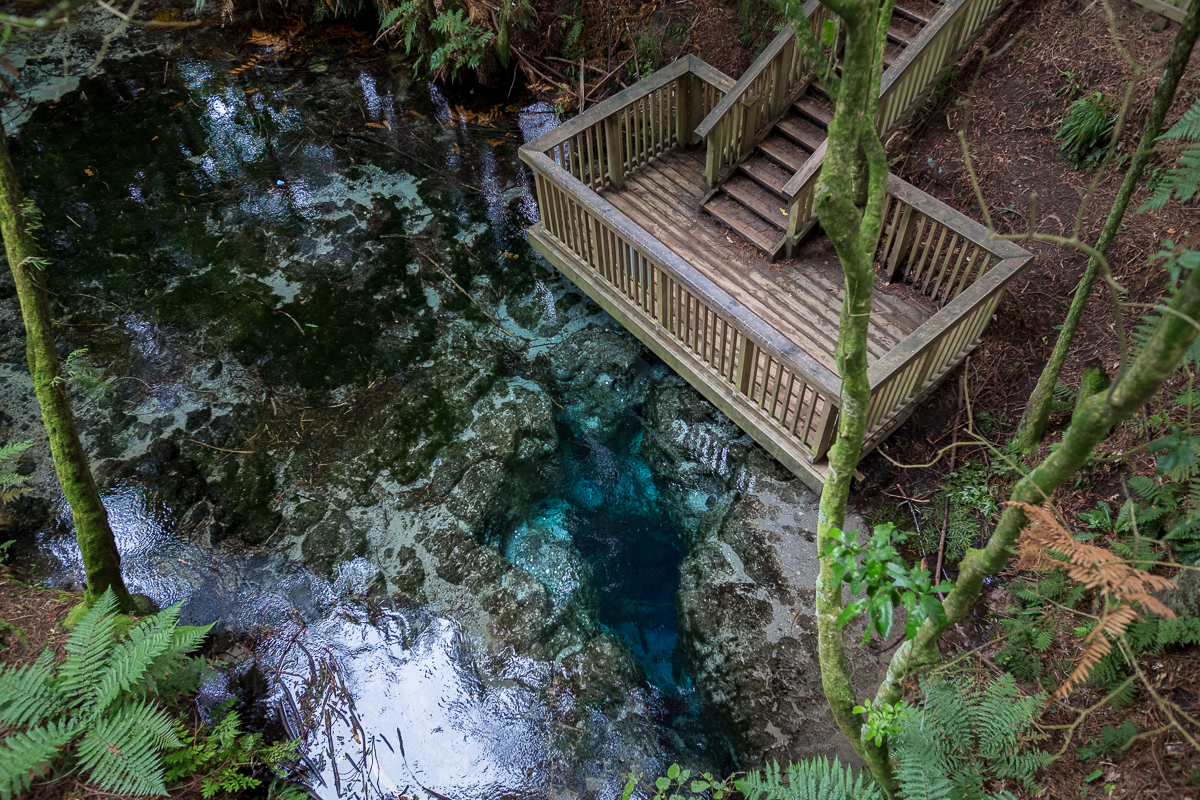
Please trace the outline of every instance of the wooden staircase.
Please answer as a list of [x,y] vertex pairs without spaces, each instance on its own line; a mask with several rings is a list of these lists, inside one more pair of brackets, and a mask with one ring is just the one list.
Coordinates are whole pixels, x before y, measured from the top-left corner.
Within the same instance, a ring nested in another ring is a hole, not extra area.
[[[788,226],[789,199],[782,191],[788,180],[799,171],[827,137],[833,110],[832,101],[818,82],[813,82],[754,146],[750,153],[725,176],[703,201],[703,208],[723,224],[773,258],[777,256]],[[884,59],[885,69],[893,63],[929,21],[929,17],[896,4],[889,29]]]

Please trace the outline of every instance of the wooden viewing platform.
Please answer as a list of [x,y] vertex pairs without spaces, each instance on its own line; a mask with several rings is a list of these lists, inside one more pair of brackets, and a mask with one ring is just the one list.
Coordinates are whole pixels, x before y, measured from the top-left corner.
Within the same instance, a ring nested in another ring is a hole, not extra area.
[[[825,456],[836,432],[841,387],[834,356],[843,280],[839,261],[825,236],[804,238],[816,224],[812,201],[825,146],[820,87],[813,83],[788,26],[736,82],[692,55],[679,60],[521,148],[521,157],[534,171],[541,221],[529,230],[530,242],[539,252],[798,476],[819,492],[826,472]],[[987,229],[896,177],[889,176],[885,223],[879,244],[869,342],[871,398],[863,453],[884,440],[973,348],[1009,283],[1029,265],[1030,254],[1014,244],[990,239]],[[905,24],[893,39],[881,88],[879,126],[883,134],[893,131],[1001,9],[1005,0],[951,0],[933,11],[905,6],[896,12]],[[818,32],[828,12],[814,0],[804,10]]]

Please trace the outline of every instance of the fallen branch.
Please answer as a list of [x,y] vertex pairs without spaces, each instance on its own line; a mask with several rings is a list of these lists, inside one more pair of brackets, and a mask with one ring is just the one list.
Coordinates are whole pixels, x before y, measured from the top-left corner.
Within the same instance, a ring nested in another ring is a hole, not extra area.
[[463,294],[502,332],[518,341],[524,341],[519,337],[503,328],[499,321],[484,309],[482,305],[468,292],[439,264],[429,254],[421,253],[432,264]]
[[237,454],[254,454],[256,451],[244,450],[239,450],[224,448],[208,444],[190,437],[187,441],[212,449],[223,452]]

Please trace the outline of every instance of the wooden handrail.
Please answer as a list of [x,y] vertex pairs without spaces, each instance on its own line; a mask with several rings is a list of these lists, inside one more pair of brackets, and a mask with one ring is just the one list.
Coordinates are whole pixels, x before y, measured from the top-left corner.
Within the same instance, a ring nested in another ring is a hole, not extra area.
[[[746,92],[759,76],[784,47],[792,42],[794,34],[791,24],[785,26],[736,82],[734,86],[727,92],[725,97],[705,118],[695,130],[696,136],[701,139],[707,136],[726,113],[738,103],[742,101]],[[804,9],[819,4],[819,0],[809,0]]]
[[873,390],[900,368],[938,342],[954,322],[962,318],[989,294],[1013,280],[1033,258],[1032,254],[1027,253],[1023,256],[1003,259],[981,277],[874,363],[868,370],[868,377]]
[[825,392],[834,407],[839,405],[841,382],[839,378],[704,275],[643,229],[605,199],[591,190],[547,156],[532,149],[521,148],[521,159],[543,173],[577,202],[591,210],[626,238],[637,242],[637,246],[648,257],[696,296],[728,315],[731,321],[753,339],[766,352],[792,370],[809,378]]
[[[680,77],[692,71],[690,58],[679,59],[664,67],[632,86],[598,103],[520,148],[524,151],[544,152],[592,126],[603,121],[635,101],[645,97]],[[717,72],[713,67],[703,65],[713,72]]]
[[910,206],[941,222],[948,227],[999,258],[1004,259],[1029,257],[1030,253],[1012,241],[993,238],[991,231],[983,225],[950,207],[946,204],[895,175],[889,173],[887,188],[888,194]]
[[689,71],[705,82],[717,88],[726,94],[732,91],[736,85],[736,81],[730,77],[693,54],[689,54],[686,58],[689,63]]

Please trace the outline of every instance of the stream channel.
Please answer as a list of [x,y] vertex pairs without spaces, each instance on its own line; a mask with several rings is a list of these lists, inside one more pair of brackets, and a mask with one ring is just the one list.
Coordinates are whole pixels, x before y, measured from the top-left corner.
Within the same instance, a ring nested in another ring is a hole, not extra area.
[[[312,785],[320,797],[444,796],[454,798],[616,796],[629,771],[658,775],[673,761],[723,774],[763,758],[835,751],[812,665],[810,545],[816,498],[527,246],[523,231],[539,219],[530,177],[516,149],[562,121],[546,104],[447,95],[386,56],[357,65],[319,48],[301,58],[252,64],[228,56],[227,33],[206,29],[186,34],[128,33],[95,77],[62,80],[60,53],[9,49],[30,88],[25,112],[8,105],[5,120],[22,185],[45,216],[42,231],[71,395],[121,551],[127,584],[164,607],[182,601],[185,623],[214,623],[236,646],[221,680],[205,688],[209,705],[234,691],[259,709],[255,725],[282,724],[302,735]],[[11,283],[0,283],[0,441],[34,440],[24,463],[36,491],[21,501],[16,551],[63,587],[83,581],[68,510],[57,493],[28,378]],[[85,66],[86,27],[68,54]]]

